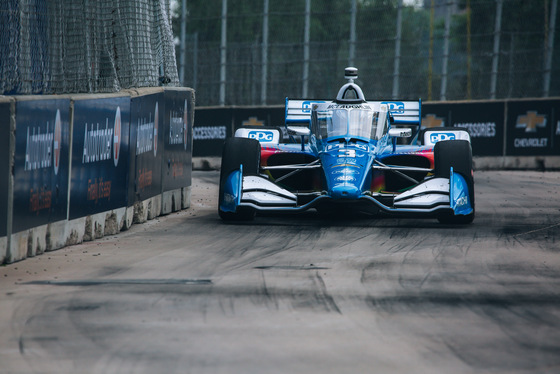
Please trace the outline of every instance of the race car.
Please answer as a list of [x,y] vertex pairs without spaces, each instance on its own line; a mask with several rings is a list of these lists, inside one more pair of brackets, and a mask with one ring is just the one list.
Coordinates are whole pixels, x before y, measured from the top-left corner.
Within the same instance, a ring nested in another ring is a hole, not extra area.
[[467,224],[473,222],[475,211],[474,181],[470,136],[465,129],[442,127],[421,131],[421,101],[366,101],[362,90],[355,81],[358,77],[356,67],[345,68],[346,83],[341,87],[335,100],[300,100],[286,99],[285,132],[277,128],[245,127],[237,130],[234,137],[227,139],[223,146],[219,190],[219,216],[225,221],[253,219],[258,212],[298,212],[314,209],[320,213],[333,214],[356,212],[435,218],[445,224]]

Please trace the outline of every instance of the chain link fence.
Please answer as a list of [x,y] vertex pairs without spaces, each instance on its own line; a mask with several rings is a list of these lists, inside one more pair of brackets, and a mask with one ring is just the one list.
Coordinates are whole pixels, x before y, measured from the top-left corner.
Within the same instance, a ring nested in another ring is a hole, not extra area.
[[[342,81],[343,68],[351,64],[359,69],[359,80],[367,99],[473,100],[478,99],[560,96],[560,53],[553,40],[560,42],[557,18],[557,0],[427,0],[413,7],[398,0],[288,0],[280,2],[261,0],[185,0],[187,6],[185,47],[177,46],[179,56],[184,50],[183,63],[179,68],[184,84],[197,90],[197,106],[283,104],[285,97],[333,98]],[[181,20],[181,0],[176,13],[175,33],[180,36]]]
[[164,84],[179,85],[169,13],[169,4],[162,0],[67,0],[59,1],[37,0],[1,0],[0,5],[0,94],[48,94],[114,92],[126,88],[158,86]]

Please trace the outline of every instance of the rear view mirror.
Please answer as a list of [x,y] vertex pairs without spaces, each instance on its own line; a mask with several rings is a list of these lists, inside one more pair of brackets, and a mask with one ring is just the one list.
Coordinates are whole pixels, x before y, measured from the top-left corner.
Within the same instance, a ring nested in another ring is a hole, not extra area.
[[388,134],[389,136],[399,138],[404,138],[411,137],[412,135],[412,129],[408,128],[390,128]]
[[288,126],[287,128],[289,133],[293,135],[304,136],[309,136],[310,134],[310,130],[308,127],[298,126]]

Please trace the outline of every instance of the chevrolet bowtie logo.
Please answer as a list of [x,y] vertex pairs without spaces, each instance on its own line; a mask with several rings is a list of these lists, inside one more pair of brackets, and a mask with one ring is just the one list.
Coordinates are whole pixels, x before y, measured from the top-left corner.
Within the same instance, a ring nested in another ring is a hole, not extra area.
[[537,132],[537,127],[542,128],[546,128],[547,118],[546,120],[546,115],[540,115],[535,111],[528,111],[525,115],[521,115],[517,117],[516,128],[524,128],[526,132]]
[[422,127],[425,128],[429,128],[440,127],[444,126],[444,119],[433,114],[427,114],[422,120]]
[[257,119],[257,117],[249,117],[249,119],[242,122],[242,125],[245,126],[264,126],[264,122]]

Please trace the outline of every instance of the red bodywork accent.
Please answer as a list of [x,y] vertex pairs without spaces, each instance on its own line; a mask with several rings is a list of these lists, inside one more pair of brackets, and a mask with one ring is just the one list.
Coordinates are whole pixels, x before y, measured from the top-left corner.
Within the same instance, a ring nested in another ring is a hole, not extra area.
[[[386,186],[385,185],[385,176],[384,172],[378,171],[374,171],[372,177],[371,188],[370,186],[372,192],[377,192],[384,191]],[[430,164],[430,168],[433,169],[434,167],[434,154],[433,149],[429,149],[423,150],[407,153],[399,153],[402,154],[407,154],[420,156],[425,158],[429,160]]]
[[261,150],[261,158],[260,162],[261,166],[267,166],[268,164],[268,159],[270,156],[280,152],[282,151],[277,148],[269,147],[262,147]]
[[430,168],[434,169],[434,154],[433,149],[429,150],[426,150],[417,152],[417,154],[418,154],[426,158],[430,161]]

